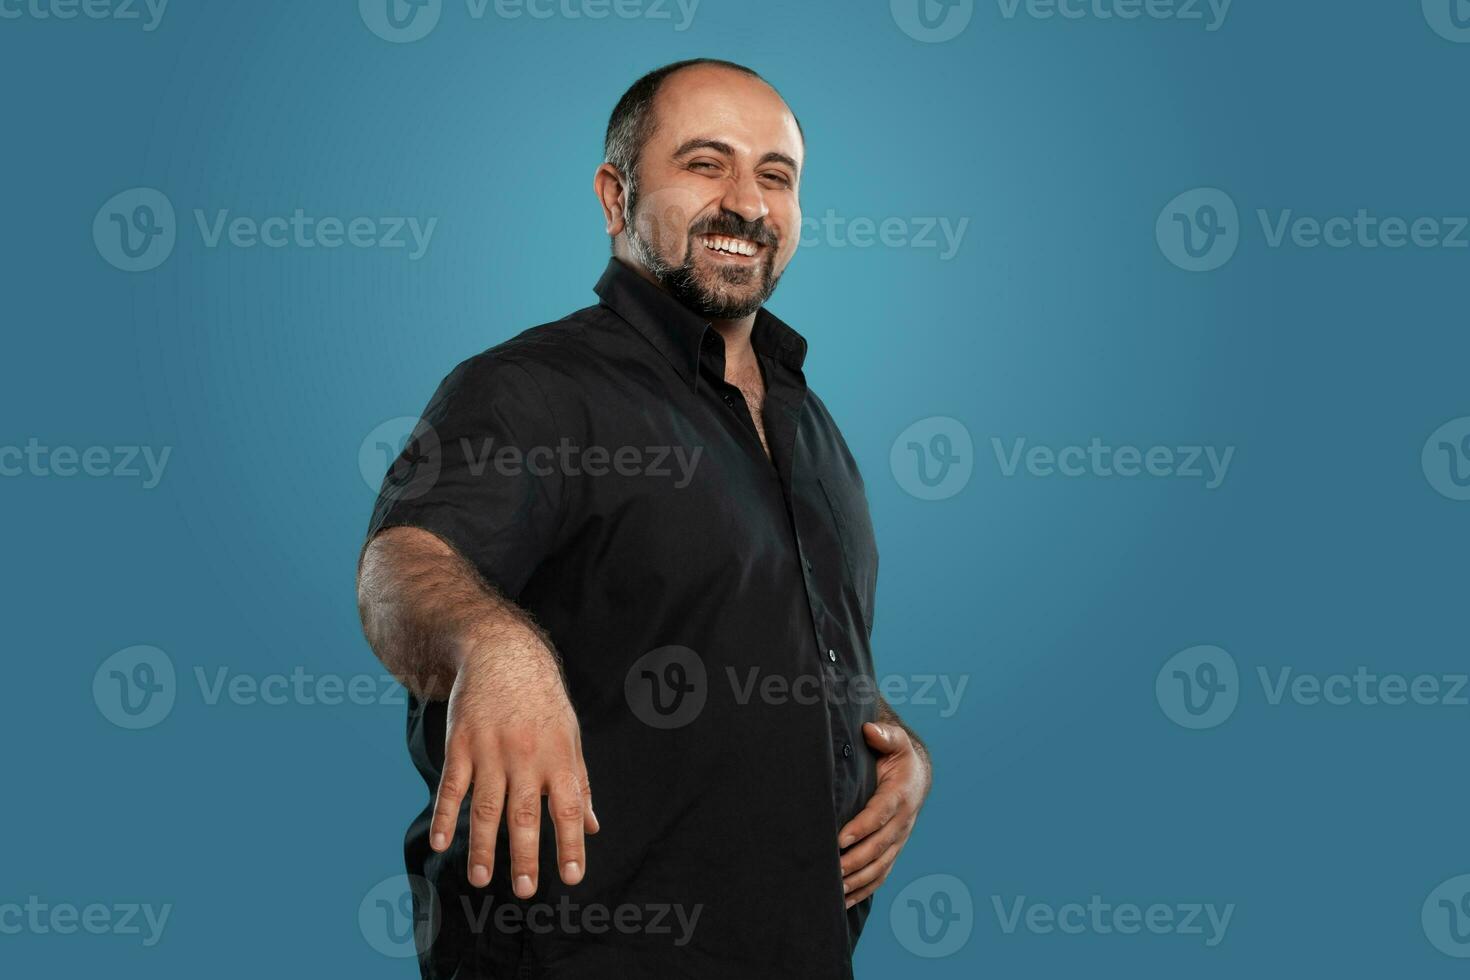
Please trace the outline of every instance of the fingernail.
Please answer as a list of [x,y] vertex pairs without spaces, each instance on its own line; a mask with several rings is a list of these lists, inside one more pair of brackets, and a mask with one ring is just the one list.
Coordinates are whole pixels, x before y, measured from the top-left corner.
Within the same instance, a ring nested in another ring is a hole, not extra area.
[[438,850],[444,849],[447,843],[446,835],[442,832],[435,832],[431,839],[431,845],[433,849]]
[[849,846],[855,841],[852,835],[846,835],[839,840],[839,846],[844,848]]
[[515,883],[515,891],[518,896],[523,898],[528,897],[534,893],[534,888],[531,878],[527,875],[522,875],[516,876]]
[[844,881],[843,884],[843,889],[845,895],[850,891],[850,886],[848,882]]
[[845,909],[850,909],[857,903],[852,900],[848,900],[845,904]]
[[581,873],[581,867],[579,863],[575,861],[569,861],[564,866],[564,878],[569,883],[574,884],[580,879]]
[[477,886],[482,886],[488,882],[489,876],[489,872],[486,866],[477,864],[472,867],[470,875],[471,883]]

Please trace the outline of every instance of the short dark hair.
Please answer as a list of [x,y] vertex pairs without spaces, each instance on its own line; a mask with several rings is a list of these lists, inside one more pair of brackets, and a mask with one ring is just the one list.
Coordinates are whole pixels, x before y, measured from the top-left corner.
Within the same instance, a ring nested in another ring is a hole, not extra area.
[[[642,149],[654,132],[655,118],[652,109],[657,94],[669,77],[682,69],[703,65],[717,66],[736,71],[765,82],[764,78],[751,68],[730,61],[708,58],[695,58],[669,64],[649,72],[634,82],[618,101],[609,119],[604,146],[605,161],[615,167],[622,176],[627,187],[626,200],[631,204],[637,186],[637,169]],[[798,130],[804,141],[804,133],[797,119]]]

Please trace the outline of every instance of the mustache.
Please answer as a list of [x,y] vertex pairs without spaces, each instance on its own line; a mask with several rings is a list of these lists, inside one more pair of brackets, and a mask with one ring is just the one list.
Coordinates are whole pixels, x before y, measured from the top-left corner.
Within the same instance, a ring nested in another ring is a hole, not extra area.
[[738,215],[723,213],[703,220],[690,228],[690,236],[706,234],[740,238],[762,245],[774,247],[779,244],[779,236],[761,219],[754,221],[747,221]]

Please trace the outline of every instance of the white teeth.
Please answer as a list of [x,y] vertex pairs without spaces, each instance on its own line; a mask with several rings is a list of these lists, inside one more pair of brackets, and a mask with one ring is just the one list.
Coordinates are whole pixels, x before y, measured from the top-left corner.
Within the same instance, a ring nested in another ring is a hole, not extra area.
[[709,236],[704,241],[704,245],[709,249],[748,256],[755,256],[758,247],[753,243],[738,239],[719,236]]

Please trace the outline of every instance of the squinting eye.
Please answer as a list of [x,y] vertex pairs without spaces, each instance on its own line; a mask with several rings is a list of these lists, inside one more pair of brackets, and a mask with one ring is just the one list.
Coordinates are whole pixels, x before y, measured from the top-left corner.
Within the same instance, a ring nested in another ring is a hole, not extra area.
[[790,180],[785,175],[777,173],[770,173],[763,176],[778,183],[782,186],[790,186]]

